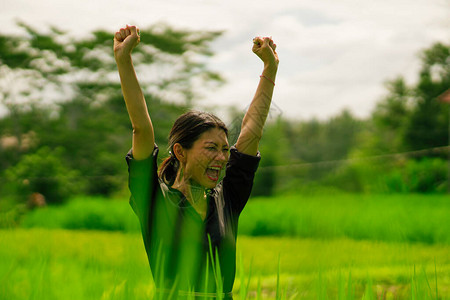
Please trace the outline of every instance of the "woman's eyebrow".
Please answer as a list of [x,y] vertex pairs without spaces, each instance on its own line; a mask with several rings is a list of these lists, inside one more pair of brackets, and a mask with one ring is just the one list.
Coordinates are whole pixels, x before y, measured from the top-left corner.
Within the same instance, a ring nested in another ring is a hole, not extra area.
[[[205,144],[212,144],[217,147],[218,145],[218,144],[212,141],[205,141]],[[228,144],[224,144],[223,147],[224,148],[229,148],[229,145]]]
[[212,145],[217,146],[217,143],[210,141],[205,141],[205,144],[214,144]]

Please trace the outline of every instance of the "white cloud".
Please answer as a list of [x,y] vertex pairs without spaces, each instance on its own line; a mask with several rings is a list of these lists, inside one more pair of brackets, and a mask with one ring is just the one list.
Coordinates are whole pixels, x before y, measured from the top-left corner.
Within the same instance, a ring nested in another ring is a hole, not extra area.
[[143,28],[160,20],[175,26],[209,30],[227,30],[212,46],[217,55],[208,59],[209,66],[224,75],[229,82],[223,88],[205,93],[207,98],[200,103],[235,104],[242,108],[247,106],[255,89],[262,66],[258,60],[251,52],[251,39],[256,35],[272,35],[279,48],[280,66],[274,100],[286,116],[307,118],[314,116],[325,118],[347,108],[362,116],[366,116],[384,91],[383,82],[403,74],[410,82],[415,80],[419,66],[418,52],[436,41],[449,42],[450,20],[448,16],[450,12],[447,0],[383,0],[371,1],[349,0],[317,0],[313,1],[279,0],[242,1],[194,0],[187,2],[179,0],[156,1],[140,0],[125,4],[117,0],[69,0],[65,1],[51,0],[19,0],[10,2],[0,13],[4,29],[15,30],[13,24],[15,18],[19,18],[34,26],[42,28],[50,24],[80,35],[100,27],[113,32],[126,23],[134,23]]

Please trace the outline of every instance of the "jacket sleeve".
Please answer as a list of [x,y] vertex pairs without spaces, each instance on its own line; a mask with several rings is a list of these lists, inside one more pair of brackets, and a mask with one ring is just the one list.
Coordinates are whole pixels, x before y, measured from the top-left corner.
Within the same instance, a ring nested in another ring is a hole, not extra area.
[[134,160],[131,149],[126,156],[126,161],[127,161],[129,176],[128,185],[131,193],[130,200],[130,205],[142,223],[145,223],[145,220],[148,215],[154,196],[154,192],[158,185],[157,166],[157,157],[159,149],[156,144],[152,154],[147,159],[141,160]]
[[254,156],[238,152],[234,145],[230,150],[230,155],[223,181],[223,187],[226,199],[229,201],[233,212],[239,215],[243,209],[247,202],[251,192],[255,173],[258,167],[261,157],[259,152]]

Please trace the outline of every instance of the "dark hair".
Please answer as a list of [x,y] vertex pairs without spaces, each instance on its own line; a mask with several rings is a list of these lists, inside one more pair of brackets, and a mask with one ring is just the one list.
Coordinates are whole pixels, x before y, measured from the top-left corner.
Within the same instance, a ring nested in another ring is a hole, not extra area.
[[210,113],[197,111],[189,111],[178,117],[173,126],[169,135],[168,147],[170,156],[163,161],[160,167],[159,176],[164,182],[170,186],[173,184],[176,178],[179,166],[179,162],[174,154],[173,148],[176,143],[179,143],[184,149],[191,149],[195,141],[199,138],[201,134],[213,128],[218,128],[223,130],[228,137],[228,130],[225,124],[216,116]]

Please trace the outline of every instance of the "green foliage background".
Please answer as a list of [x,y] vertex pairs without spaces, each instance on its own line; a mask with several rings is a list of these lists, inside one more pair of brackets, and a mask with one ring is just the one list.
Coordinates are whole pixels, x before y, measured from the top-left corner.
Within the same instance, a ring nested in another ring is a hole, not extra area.
[[[41,33],[25,23],[18,23],[25,33],[21,36],[0,34],[0,80],[11,87],[1,91],[0,103],[7,109],[7,114],[0,118],[0,177],[2,198],[24,203],[27,193],[36,192],[43,194],[51,204],[62,202],[71,195],[112,195],[126,191],[126,170],[123,159],[131,144],[131,127],[122,98],[116,68],[113,57],[111,33],[99,30],[77,40],[56,28],[50,28],[49,33]],[[289,190],[300,191],[321,188],[357,192],[445,193],[448,187],[446,167],[448,156],[449,105],[437,99],[450,85],[450,45],[436,43],[421,52],[420,58],[422,65],[418,82],[410,86],[398,74],[386,83],[386,96],[380,99],[370,118],[359,119],[346,110],[328,120],[291,120],[283,117],[282,110],[274,104],[260,147],[263,159],[255,180],[253,195],[270,195]],[[205,89],[224,83],[219,73],[206,69],[204,57],[213,55],[208,45],[220,36],[220,32],[176,30],[162,23],[141,30],[142,42],[133,55],[141,83],[155,128],[156,140],[162,150],[160,160],[164,155],[167,137],[174,120],[184,111],[196,107],[194,100],[201,96],[201,92],[192,88],[194,80],[202,82]],[[229,112],[230,142],[236,140],[244,113],[232,108]],[[46,101],[50,87],[57,99]],[[150,69],[159,76],[147,76]],[[19,87],[13,83],[18,80],[24,82]]]

